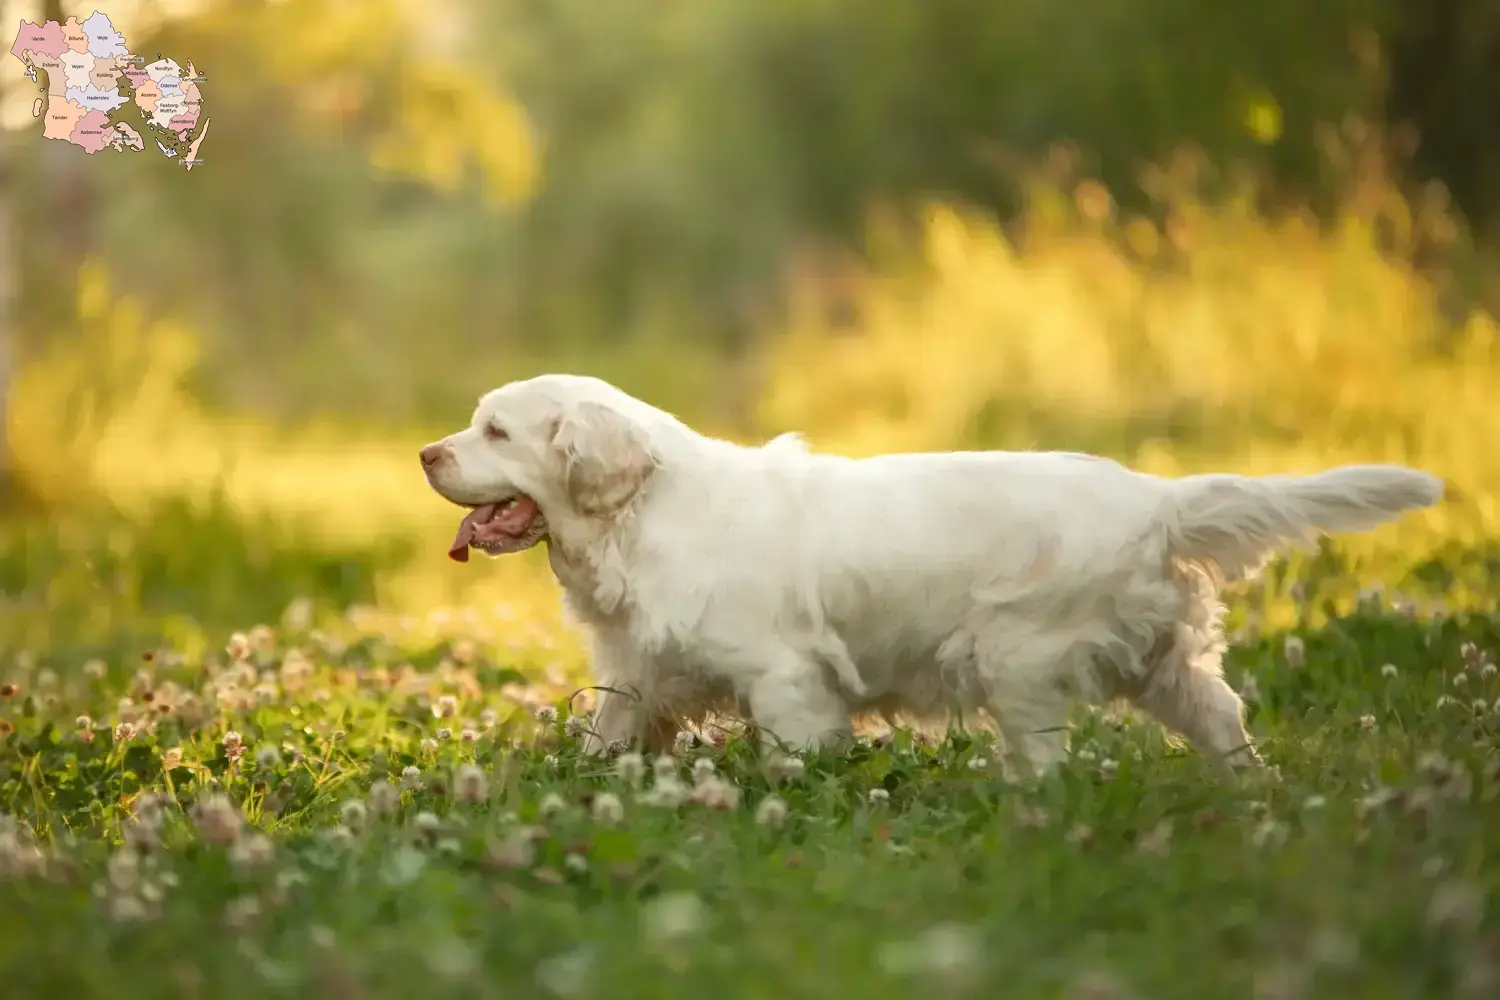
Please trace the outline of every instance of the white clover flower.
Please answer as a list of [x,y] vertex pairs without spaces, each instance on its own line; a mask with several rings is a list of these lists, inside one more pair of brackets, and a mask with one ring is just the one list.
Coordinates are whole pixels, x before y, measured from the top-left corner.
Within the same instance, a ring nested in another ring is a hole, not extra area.
[[799,757],[787,755],[778,752],[773,754],[769,760],[767,766],[772,776],[781,781],[792,781],[800,779],[805,774],[805,763]]
[[653,787],[639,796],[639,801],[649,806],[664,808],[674,808],[686,801],[688,794],[688,787],[673,775],[666,777],[658,777]]
[[262,870],[268,867],[275,859],[275,847],[270,838],[258,831],[254,831],[236,841],[230,849],[229,856],[232,864],[239,869],[246,871]]
[[234,662],[242,662],[248,659],[251,653],[251,646],[249,638],[243,632],[235,632],[230,636],[225,651]]
[[546,992],[566,1000],[583,996],[587,993],[594,976],[595,959],[593,951],[587,948],[579,948],[574,950],[547,958],[538,963],[534,975],[535,982]]
[[705,922],[705,909],[700,899],[695,895],[687,892],[674,892],[655,897],[641,909],[642,931],[651,942],[664,944],[678,941],[695,935],[703,929]]
[[402,784],[408,788],[413,788],[419,785],[422,778],[422,774],[419,768],[414,765],[409,765],[404,767],[401,773]]
[[701,781],[715,774],[716,768],[714,763],[710,758],[703,757],[694,761],[692,768],[692,775],[695,781]]
[[341,805],[340,812],[341,823],[350,829],[356,831],[363,829],[367,819],[367,807],[363,801],[356,799],[349,799]]
[[556,722],[557,716],[557,709],[553,706],[545,705],[538,708],[535,712],[535,719],[539,722],[545,725],[550,725]]
[[983,957],[981,940],[973,928],[954,924],[942,924],[928,929],[910,941],[890,944],[881,950],[881,963],[887,972],[894,975],[932,977],[952,983],[968,980],[979,970]]
[[756,823],[760,826],[772,829],[778,829],[785,823],[789,810],[785,801],[774,795],[767,795],[757,806],[755,817]]
[[617,776],[633,788],[639,788],[645,777],[646,767],[644,757],[638,752],[629,752],[620,756],[615,763],[614,769]]
[[467,764],[458,769],[455,782],[456,794],[460,801],[470,804],[476,804],[482,802],[488,797],[489,791],[488,779],[483,769],[475,764]]
[[715,775],[710,775],[698,781],[690,794],[690,802],[715,810],[728,811],[739,808],[742,791],[734,784]]
[[399,790],[389,780],[380,780],[371,785],[367,799],[367,803],[371,811],[377,815],[384,816],[393,814],[399,806]]
[[1456,931],[1462,933],[1471,933],[1481,924],[1485,907],[1485,897],[1480,888],[1467,882],[1454,879],[1439,885],[1434,891],[1430,900],[1426,916],[1428,924],[1436,929]]
[[1253,675],[1246,673],[1242,679],[1240,691],[1241,698],[1247,703],[1256,704],[1262,700],[1257,678]]
[[606,792],[595,795],[592,805],[592,816],[598,822],[608,824],[619,823],[624,817],[624,806],[619,797],[611,793]]
[[1310,938],[1307,949],[1312,963],[1318,967],[1334,969],[1347,969],[1355,966],[1359,958],[1359,940],[1348,932],[1333,926],[1325,926],[1317,930]]
[[1436,777],[1446,776],[1452,769],[1449,761],[1441,752],[1434,750],[1423,750],[1416,759],[1416,765],[1419,772],[1425,775]]
[[565,735],[571,739],[578,739],[585,735],[589,728],[589,720],[584,716],[570,715],[565,723]]
[[888,790],[881,788],[872,788],[868,794],[868,799],[871,804],[882,804],[888,802],[890,797]]
[[553,817],[566,810],[567,804],[560,794],[550,791],[541,801],[539,805],[539,813],[544,819]]
[[1168,819],[1162,819],[1152,829],[1139,839],[1136,846],[1141,853],[1153,856],[1163,856],[1170,852],[1170,845],[1174,829],[1172,821]]
[[192,817],[204,839],[211,843],[225,845],[232,844],[239,834],[244,822],[237,808],[229,798],[221,793],[209,793],[195,803]]
[[1095,835],[1093,828],[1085,824],[1080,823],[1073,826],[1065,835],[1065,839],[1070,843],[1086,847],[1094,841]]
[[488,852],[489,860],[499,867],[507,869],[522,869],[530,867],[535,861],[536,851],[532,832],[529,828],[515,831],[502,841],[492,844]]
[[338,824],[324,829],[320,832],[320,837],[331,846],[340,849],[348,848],[354,841],[354,834],[348,827]]
[[119,891],[128,891],[135,888],[140,872],[140,856],[134,849],[122,848],[112,853],[106,865],[107,878],[111,886]]
[[1252,831],[1251,840],[1255,847],[1265,849],[1278,847],[1285,842],[1287,831],[1286,827],[1274,819],[1268,817],[1259,822]]

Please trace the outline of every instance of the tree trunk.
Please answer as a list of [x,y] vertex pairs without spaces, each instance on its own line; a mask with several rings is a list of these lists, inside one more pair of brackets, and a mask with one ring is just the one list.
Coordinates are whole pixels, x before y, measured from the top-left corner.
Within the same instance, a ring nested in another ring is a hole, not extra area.
[[[0,508],[8,507],[15,498],[16,484],[10,433],[8,403],[12,372],[17,253],[17,236],[12,203],[16,172],[13,160],[15,140],[9,131],[0,128]],[[5,99],[6,85],[0,81],[0,104]]]
[[[13,133],[0,128],[0,429],[0,509],[13,509],[31,501],[14,462],[14,450],[10,432],[9,393],[16,368],[39,346],[36,339],[67,326],[76,307],[76,281],[79,267],[92,245],[94,222],[93,187],[86,171],[86,156],[69,144],[41,138],[41,128],[24,128]],[[23,157],[39,156],[43,186],[34,201],[17,194],[39,165],[34,160],[26,170]],[[58,0],[45,0],[42,21],[67,19]],[[0,100],[16,80],[8,67],[0,76]]]

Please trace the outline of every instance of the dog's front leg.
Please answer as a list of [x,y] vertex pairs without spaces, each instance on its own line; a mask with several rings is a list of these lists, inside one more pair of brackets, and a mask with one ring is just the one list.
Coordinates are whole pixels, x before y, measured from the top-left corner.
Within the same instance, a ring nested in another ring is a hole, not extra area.
[[609,689],[601,689],[590,729],[583,741],[582,750],[584,754],[595,755],[604,753],[610,745],[618,741],[628,742],[634,739],[640,727],[640,713],[637,699],[631,692]]
[[643,672],[640,661],[624,642],[597,637],[592,644],[592,671],[597,679],[598,699],[589,732],[583,742],[582,749],[585,754],[596,755],[606,752],[611,744],[618,742],[632,742],[642,735],[645,719],[641,704],[643,693],[639,685]]

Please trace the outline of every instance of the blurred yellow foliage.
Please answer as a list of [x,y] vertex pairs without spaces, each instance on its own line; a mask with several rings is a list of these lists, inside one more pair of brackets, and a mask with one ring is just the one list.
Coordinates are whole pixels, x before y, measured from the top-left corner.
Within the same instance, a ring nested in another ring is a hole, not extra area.
[[465,167],[472,159],[483,177],[485,198],[495,205],[515,204],[530,195],[538,179],[536,145],[522,108],[512,100],[488,91],[473,73],[445,64],[423,61],[409,65],[399,84],[399,110],[393,127],[377,139],[370,154],[377,167],[418,177],[443,190],[454,190],[463,182]]
[[[816,288],[802,288],[793,323],[765,337],[758,430],[803,429],[818,446],[851,453],[960,447],[1029,447],[1103,451],[1154,473],[1299,471],[1355,461],[1406,461],[1451,478],[1466,498],[1343,545],[1355,554],[1398,546],[1408,567],[1445,540],[1479,544],[1500,531],[1499,374],[1496,321],[1484,313],[1452,314],[1410,254],[1394,252],[1375,234],[1394,232],[1409,247],[1454,221],[1404,203],[1394,228],[1390,192],[1378,217],[1351,207],[1335,225],[1261,215],[1247,196],[1205,202],[1186,189],[1171,195],[1164,223],[1116,216],[1107,190],[1039,186],[1025,225],[1009,236],[991,219],[944,204],[931,204],[909,264],[868,275],[858,287],[854,328],[822,322]],[[383,599],[407,609],[497,599],[526,608],[530,622],[555,621],[553,590],[541,554],[500,561],[483,571],[450,565],[442,555],[456,511],[425,487],[414,457],[422,432],[391,438],[329,425],[294,432],[208,414],[182,386],[196,358],[193,333],[167,320],[150,321],[91,264],[79,293],[80,338],[52,338],[52,352],[29,363],[13,384],[8,430],[19,468],[45,498],[64,505],[90,493],[127,510],[168,492],[202,497],[219,488],[238,508],[311,522],[330,539],[412,536],[426,553],[415,569],[384,583]],[[524,365],[612,373],[604,360],[527,358]],[[700,405],[675,407],[694,422],[717,413],[713,391],[678,389]],[[689,352],[680,373],[705,387],[702,352]],[[652,351],[653,370],[669,363]]]
[[[304,99],[302,110],[337,127],[375,105],[373,118],[382,126],[372,138],[369,154],[375,166],[417,178],[442,191],[459,188],[471,163],[478,170],[485,199],[493,205],[511,205],[530,197],[538,180],[540,149],[522,106],[470,64],[441,59],[422,51],[423,21],[435,17],[461,17],[459,9],[435,10],[399,0],[287,0],[275,4],[224,5],[202,17],[206,29],[239,38],[260,55],[264,78],[296,81]],[[395,96],[380,101],[377,91]]]
[[1247,105],[1245,116],[1245,128],[1256,141],[1266,145],[1274,144],[1281,137],[1283,127],[1281,107],[1270,94],[1262,93],[1253,98]]

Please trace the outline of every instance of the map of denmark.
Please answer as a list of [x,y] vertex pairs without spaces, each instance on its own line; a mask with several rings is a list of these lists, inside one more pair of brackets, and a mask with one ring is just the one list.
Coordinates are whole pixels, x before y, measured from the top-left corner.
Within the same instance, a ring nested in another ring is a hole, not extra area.
[[[158,53],[151,63],[129,51],[125,39],[105,15],[97,11],[81,21],[74,16],[63,23],[51,20],[39,25],[23,20],[10,53],[24,64],[26,78],[38,84],[38,95],[32,107],[33,116],[44,118],[44,137],[70,142],[91,154],[104,150],[145,150],[148,137],[165,156],[175,158],[188,170],[201,163],[198,154],[210,121],[203,114],[199,84],[205,82],[190,60],[185,68]],[[47,76],[43,86],[39,74]]]

